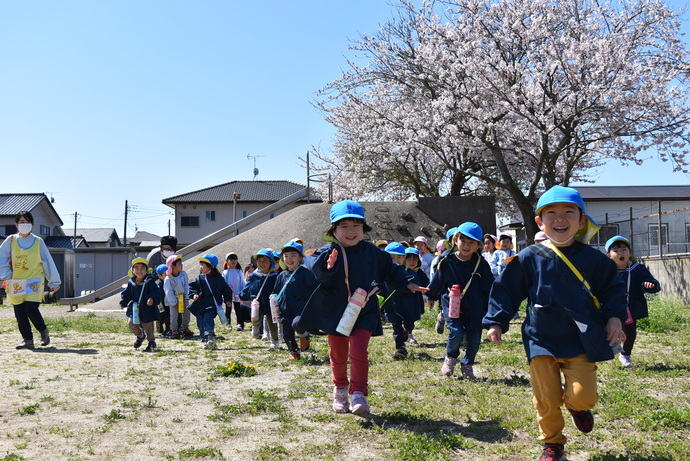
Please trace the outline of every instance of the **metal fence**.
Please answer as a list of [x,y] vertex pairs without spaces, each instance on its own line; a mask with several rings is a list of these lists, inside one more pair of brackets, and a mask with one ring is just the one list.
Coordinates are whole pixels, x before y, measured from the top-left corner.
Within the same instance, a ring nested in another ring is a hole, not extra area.
[[599,223],[601,229],[595,237],[590,241],[590,245],[597,247],[603,252],[607,240],[611,237],[617,235],[622,235],[630,240],[634,256],[640,257],[658,257],[676,255],[685,255],[690,254],[690,207],[667,211],[662,211],[660,203],[658,212],[642,216],[633,216],[633,209],[630,207],[630,215],[627,219],[615,221],[608,221],[608,214],[605,223]]

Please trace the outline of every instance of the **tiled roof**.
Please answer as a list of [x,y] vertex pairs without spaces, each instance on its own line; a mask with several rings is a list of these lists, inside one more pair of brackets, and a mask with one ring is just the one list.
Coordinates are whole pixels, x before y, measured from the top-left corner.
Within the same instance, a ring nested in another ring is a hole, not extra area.
[[630,200],[686,200],[690,199],[690,185],[671,185],[643,186],[637,185],[635,186],[574,186],[580,193],[584,200],[597,201]]
[[75,245],[73,244],[76,243],[76,247],[78,247],[86,241],[83,238],[77,237],[76,242],[73,242],[73,237],[65,236],[49,236],[44,238],[44,243],[45,241],[47,247],[51,248],[55,248],[74,249]]
[[134,243],[145,246],[151,246],[151,243],[154,242],[152,246],[159,246],[161,237],[157,235],[144,231],[137,231],[133,237],[127,237],[127,244],[131,245]]
[[[232,202],[234,193],[240,194],[239,202],[275,202],[305,188],[307,186],[290,181],[283,180],[265,181],[255,180],[257,181],[234,181],[219,185],[163,199],[162,204],[191,203],[204,203]],[[311,202],[322,202],[312,191]]]
[[[115,228],[76,228],[76,235],[84,237],[87,242],[108,242],[114,232],[118,238]],[[63,227],[63,231],[65,235],[70,237],[75,235],[74,228],[67,228]]]
[[0,194],[0,216],[11,216],[13,217],[18,213],[25,210],[30,211],[34,209],[42,200],[48,198],[42,193],[38,194]]

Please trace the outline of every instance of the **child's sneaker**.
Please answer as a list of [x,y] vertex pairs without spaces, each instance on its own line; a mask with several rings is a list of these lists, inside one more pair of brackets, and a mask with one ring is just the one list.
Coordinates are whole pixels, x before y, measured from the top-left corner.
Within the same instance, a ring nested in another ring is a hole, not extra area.
[[180,333],[176,330],[171,332],[171,339],[179,339],[180,337]]
[[411,332],[409,334],[408,332],[408,337],[407,341],[411,344],[415,345],[419,343],[418,342],[415,338]]
[[266,342],[270,341],[270,337],[269,337],[268,333],[264,333],[261,337],[261,340]]
[[138,349],[142,344],[145,338],[145,336],[141,336],[143,337],[137,337],[133,345],[134,349]]
[[565,461],[566,459],[564,452],[564,446],[560,444],[545,444],[543,450],[542,454],[539,461]]
[[620,354],[619,359],[623,367],[628,367],[632,366],[632,363],[630,355],[626,355]]
[[149,342],[147,346],[143,351],[144,352],[155,352],[157,347],[156,343],[154,342]]
[[435,325],[435,329],[438,334],[443,334],[445,325],[445,320],[442,313],[439,313],[436,324]]
[[344,387],[335,387],[334,390],[333,410],[337,413],[345,413],[349,411],[348,398],[349,385]]
[[188,338],[194,336],[194,334],[191,330],[187,329],[186,329],[183,331],[183,335]]
[[270,346],[269,345],[269,350],[279,350],[280,348],[280,344],[278,340],[272,340]]
[[396,351],[393,355],[393,358],[396,360],[403,360],[407,358],[407,350],[403,348],[397,350]]
[[310,347],[310,339],[306,337],[300,337],[299,339],[300,345],[300,349],[301,351],[305,351],[309,349]]
[[581,411],[567,410],[571,413],[573,422],[577,428],[579,430],[584,433],[588,433],[592,431],[594,422],[593,415],[591,410]]
[[446,356],[441,371],[442,374],[446,376],[451,376],[458,361],[458,359],[449,357]]
[[236,328],[236,331],[240,332],[244,331],[244,326],[242,324],[238,324]]
[[16,349],[28,349],[32,350],[35,348],[33,340],[28,340],[24,339],[21,343],[16,346]]
[[259,339],[261,336],[259,332],[259,327],[257,326],[253,326],[252,328],[252,332],[251,334],[254,339]]
[[463,377],[470,379],[475,379],[475,377],[473,369],[473,365],[469,364],[463,364],[465,365],[461,365],[461,373]]
[[290,353],[289,356],[288,360],[296,360],[300,358],[300,353],[295,351]]
[[370,412],[370,408],[367,402],[366,398],[362,392],[356,391],[351,396],[351,410],[353,414],[364,414]]
[[46,328],[45,330],[40,332],[41,338],[40,345],[43,346],[48,346],[50,343],[50,338],[48,329]]

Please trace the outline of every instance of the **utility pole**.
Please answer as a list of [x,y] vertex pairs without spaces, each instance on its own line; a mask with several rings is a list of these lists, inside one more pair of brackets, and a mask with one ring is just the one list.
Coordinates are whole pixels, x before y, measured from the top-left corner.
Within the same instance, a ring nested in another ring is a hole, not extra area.
[[127,227],[128,207],[128,202],[126,199],[125,204],[124,224],[124,232],[123,236],[124,246],[127,246]]
[[73,240],[73,248],[77,247],[76,246],[77,228],[77,217],[78,215],[76,211],[74,214],[74,221]]
[[172,235],[171,232],[171,222],[169,218],[168,223],[168,234],[166,235]]

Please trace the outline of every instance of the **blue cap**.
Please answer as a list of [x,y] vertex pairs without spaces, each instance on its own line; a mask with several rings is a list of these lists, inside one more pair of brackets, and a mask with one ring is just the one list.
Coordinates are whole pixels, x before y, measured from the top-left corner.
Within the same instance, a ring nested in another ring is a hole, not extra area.
[[281,256],[281,252],[277,251],[273,251],[273,259],[279,259]]
[[576,233],[574,239],[583,243],[588,243],[593,236],[597,233],[600,228],[594,220],[586,214],[585,204],[580,194],[576,189],[564,186],[556,185],[545,192],[538,201],[535,213],[539,215],[544,207],[552,204],[561,203],[566,203],[573,204],[579,207],[586,219],[584,227]]
[[165,264],[161,264],[156,267],[156,274],[161,275],[167,272],[168,270],[168,266]]
[[397,255],[405,255],[405,246],[398,242],[394,242],[389,244],[385,247],[385,251],[390,254]]
[[264,256],[271,260],[275,257],[272,251],[266,248],[261,248],[254,256],[254,258],[258,258],[260,256]]
[[457,227],[452,227],[454,228],[450,228],[446,233],[446,240],[451,240],[453,236],[456,232],[457,231]]
[[218,259],[215,254],[208,253],[198,258],[199,260],[200,261],[205,262],[212,266],[212,267],[216,267],[218,263]]
[[415,248],[410,247],[405,249],[405,254],[407,255],[411,254],[415,255],[419,257],[419,251]]
[[354,218],[364,220],[364,209],[358,202],[350,200],[344,200],[334,204],[331,208],[330,213],[330,222],[334,223],[346,218]]
[[281,254],[287,250],[289,249],[293,249],[300,253],[300,255],[303,255],[303,245],[296,241],[291,241],[284,245],[281,249]]
[[631,244],[630,241],[622,236],[618,235],[615,236],[608,239],[605,245],[605,250],[608,254],[611,246],[616,242],[620,241],[625,242],[630,248]]
[[465,222],[456,228],[455,234],[453,236],[453,240],[456,234],[461,234],[479,242],[483,242],[483,232],[480,226],[473,222]]

